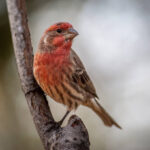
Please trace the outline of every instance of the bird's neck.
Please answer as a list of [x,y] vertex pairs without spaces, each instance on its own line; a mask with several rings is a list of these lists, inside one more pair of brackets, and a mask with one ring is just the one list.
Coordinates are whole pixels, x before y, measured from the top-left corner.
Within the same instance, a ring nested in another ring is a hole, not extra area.
[[51,54],[56,56],[57,55],[63,55],[68,56],[70,53],[71,48],[72,44],[72,41],[68,41],[63,43],[61,44],[63,45],[55,46],[54,50],[51,51]]
[[53,65],[57,67],[57,66],[61,66],[63,64],[68,62],[70,54],[71,49],[72,41],[67,41],[62,44],[58,46],[44,45],[46,44],[42,45],[45,47],[39,47],[39,51],[37,52],[37,56],[35,56],[40,58],[38,59],[40,64],[41,64],[41,63],[49,65]]

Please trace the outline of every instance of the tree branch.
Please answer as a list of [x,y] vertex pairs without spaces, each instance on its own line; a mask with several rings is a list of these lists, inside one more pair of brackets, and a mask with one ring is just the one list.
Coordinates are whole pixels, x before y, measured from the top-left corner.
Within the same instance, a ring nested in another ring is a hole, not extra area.
[[15,55],[19,74],[23,91],[25,95],[31,114],[32,114],[35,125],[41,139],[46,150],[83,150],[89,150],[89,140],[88,133],[81,119],[76,116],[72,116],[69,120],[67,126],[62,128],[54,121],[45,96],[43,92],[34,80],[32,68],[33,66],[33,53],[28,25],[27,22],[27,15],[25,3],[25,0],[7,0],[7,4],[10,24],[13,42]]

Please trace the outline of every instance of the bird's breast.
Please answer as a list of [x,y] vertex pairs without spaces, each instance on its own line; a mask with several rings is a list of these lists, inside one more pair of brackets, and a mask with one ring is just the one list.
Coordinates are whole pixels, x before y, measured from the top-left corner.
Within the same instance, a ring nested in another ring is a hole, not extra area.
[[61,56],[53,57],[49,54],[45,54],[37,53],[34,58],[34,75],[37,81],[42,88],[44,88],[44,86],[55,86],[59,84],[63,79],[64,69],[65,71],[67,67],[68,69],[70,65],[68,61],[64,59],[64,56]]

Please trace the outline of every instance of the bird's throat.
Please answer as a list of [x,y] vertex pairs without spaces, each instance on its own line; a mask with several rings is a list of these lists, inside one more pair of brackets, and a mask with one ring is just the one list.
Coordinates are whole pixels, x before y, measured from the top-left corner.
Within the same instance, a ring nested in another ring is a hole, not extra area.
[[55,46],[54,50],[51,51],[51,54],[55,56],[54,57],[58,55],[61,56],[59,55],[63,55],[67,57],[69,54],[70,56],[71,45],[72,47],[72,41],[64,41],[61,45]]

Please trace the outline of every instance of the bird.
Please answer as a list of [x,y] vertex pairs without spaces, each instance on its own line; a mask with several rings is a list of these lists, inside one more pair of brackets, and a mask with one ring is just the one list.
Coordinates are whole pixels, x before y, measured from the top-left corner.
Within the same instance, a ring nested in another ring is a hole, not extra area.
[[59,22],[52,25],[47,29],[45,31],[39,42],[38,48],[35,54],[33,64],[33,73],[36,80],[39,85],[46,95],[47,95],[57,102],[65,105],[67,109],[66,113],[59,123],[61,124],[67,116],[72,110],[75,110],[81,105],[85,106],[93,110],[101,119],[105,125],[109,127],[114,126],[121,129],[121,127],[104,109],[99,102],[99,99],[97,95],[96,90],[83,64],[80,59],[76,53],[72,48],[73,39],[78,35],[78,33],[69,22]]

